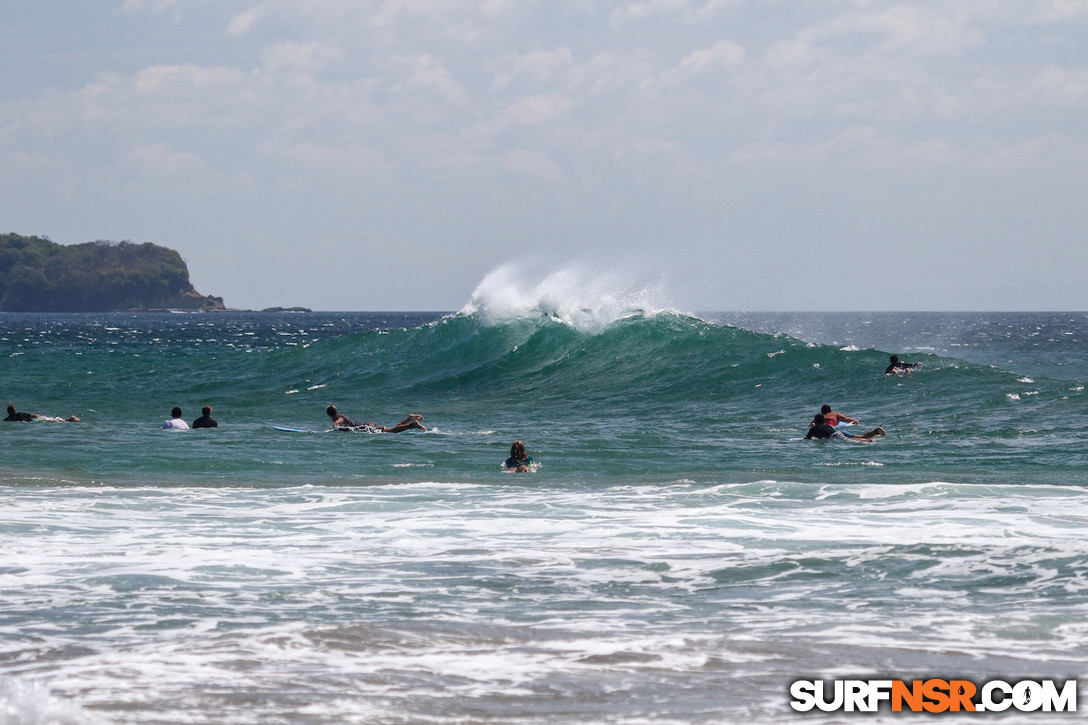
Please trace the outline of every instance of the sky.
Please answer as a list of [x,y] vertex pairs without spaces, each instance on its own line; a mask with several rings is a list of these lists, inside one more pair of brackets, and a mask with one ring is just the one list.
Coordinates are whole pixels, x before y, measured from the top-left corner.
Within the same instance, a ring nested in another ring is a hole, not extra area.
[[197,291],[223,297],[228,307],[304,306],[319,310],[458,310],[499,270],[531,295],[541,282],[576,268],[588,286],[654,290],[676,307],[697,310],[1086,310],[1088,258],[1088,0],[410,0],[0,0],[0,232],[44,236],[64,245],[98,240],[152,242],[181,252]]

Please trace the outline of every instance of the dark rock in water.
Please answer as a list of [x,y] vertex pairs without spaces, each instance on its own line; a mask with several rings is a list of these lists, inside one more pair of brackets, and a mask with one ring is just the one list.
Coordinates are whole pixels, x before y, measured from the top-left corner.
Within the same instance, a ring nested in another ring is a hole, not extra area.
[[0,311],[25,312],[88,312],[173,309],[197,311],[225,310],[222,298],[199,294],[191,284],[186,264],[177,251],[149,243],[99,241],[73,245],[60,245],[42,237],[28,237],[15,234],[0,234]]

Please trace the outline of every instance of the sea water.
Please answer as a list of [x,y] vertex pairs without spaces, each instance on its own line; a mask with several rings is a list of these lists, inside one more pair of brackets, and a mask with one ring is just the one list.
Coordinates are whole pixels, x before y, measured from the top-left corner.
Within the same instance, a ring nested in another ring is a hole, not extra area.
[[[20,409],[82,422],[0,423],[0,723],[625,723],[842,722],[841,713],[796,713],[790,706],[789,684],[798,679],[874,678],[1063,679],[1088,677],[1088,397],[1088,316],[1084,313],[689,313],[625,296],[591,301],[483,289],[459,313],[0,314],[0,373],[5,397]],[[808,423],[823,402],[889,434],[874,444],[802,441]],[[373,435],[332,432],[324,410],[330,402],[354,419],[393,425],[410,412],[423,414],[427,432]],[[160,429],[175,404],[190,421],[208,403],[220,428],[177,432]],[[507,474],[500,465],[518,438],[541,467],[533,474]],[[883,375],[891,352],[923,366],[907,376]],[[1078,716],[1008,712],[1001,722],[1045,722]],[[884,711],[883,722],[912,717]]]

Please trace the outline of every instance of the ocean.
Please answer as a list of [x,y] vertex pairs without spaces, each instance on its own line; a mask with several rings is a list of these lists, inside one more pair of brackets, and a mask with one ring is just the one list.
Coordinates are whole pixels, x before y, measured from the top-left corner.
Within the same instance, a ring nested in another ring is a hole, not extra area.
[[[651,305],[506,299],[492,292],[455,313],[0,314],[0,374],[6,399],[22,410],[81,422],[0,423],[0,724],[164,723],[692,723],[932,721],[932,714],[795,711],[791,682],[841,679],[1059,681],[1088,677],[1088,396],[1087,313],[690,313]],[[873,444],[801,440],[823,403],[888,433]],[[330,431],[324,408],[331,402],[350,417],[391,426],[409,413],[423,414],[428,431],[373,435]],[[212,404],[215,430],[161,430],[175,404],[190,421]],[[518,438],[540,468],[532,474],[506,474],[501,465]],[[1009,709],[998,722],[1067,722],[1077,715]],[[882,374],[891,353],[923,365],[908,376]],[[940,722],[978,722],[977,714],[948,712]]]

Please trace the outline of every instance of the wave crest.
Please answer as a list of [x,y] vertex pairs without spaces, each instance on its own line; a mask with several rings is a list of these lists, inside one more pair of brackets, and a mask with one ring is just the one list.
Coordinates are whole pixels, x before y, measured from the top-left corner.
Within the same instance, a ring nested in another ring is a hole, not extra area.
[[652,285],[617,270],[599,273],[577,265],[567,266],[542,278],[535,277],[525,265],[507,264],[492,271],[479,283],[459,315],[476,316],[484,325],[493,325],[512,320],[547,317],[582,332],[598,333],[617,320],[636,316],[651,317],[664,313],[679,313],[671,305],[661,302],[667,297],[659,285]]

